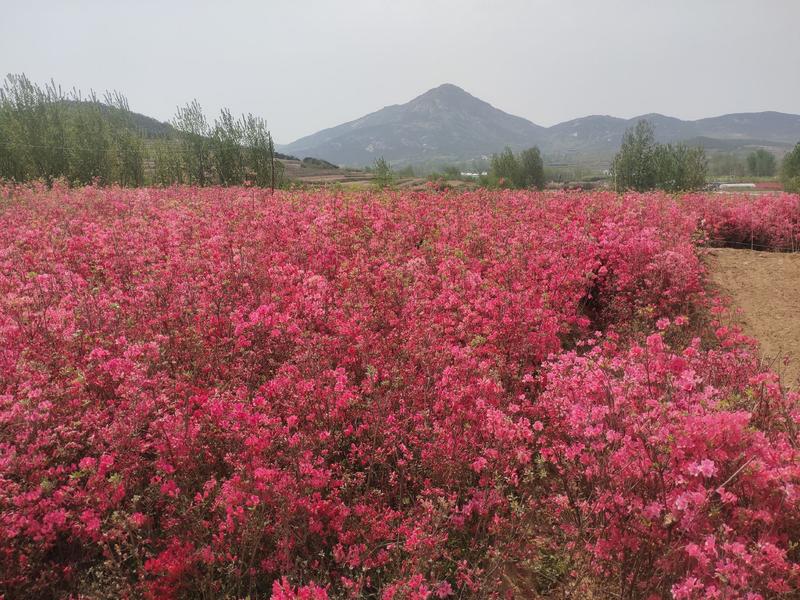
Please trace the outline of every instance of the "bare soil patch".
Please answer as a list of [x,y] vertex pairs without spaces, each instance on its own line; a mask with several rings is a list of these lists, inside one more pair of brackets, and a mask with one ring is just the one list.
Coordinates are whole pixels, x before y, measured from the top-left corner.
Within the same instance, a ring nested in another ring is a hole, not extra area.
[[[759,341],[763,358],[780,374],[785,385],[796,388],[800,387],[800,254],[777,253],[738,249],[721,248],[710,251],[709,261],[711,277],[722,293],[731,299],[733,307],[741,310],[738,319],[745,333]],[[785,366],[782,361],[788,357],[789,361]]]

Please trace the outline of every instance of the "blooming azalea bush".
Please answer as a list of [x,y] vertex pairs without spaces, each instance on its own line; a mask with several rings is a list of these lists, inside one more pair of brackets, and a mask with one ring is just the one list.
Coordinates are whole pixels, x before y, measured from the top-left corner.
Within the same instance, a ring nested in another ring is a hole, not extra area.
[[713,244],[718,245],[760,250],[794,252],[800,251],[800,195],[783,193],[767,195],[689,195],[683,200],[691,211],[697,214],[701,228],[708,236]]
[[797,399],[758,366],[749,340],[715,322],[696,245],[701,211],[665,195],[500,192],[343,194],[293,192],[273,195],[247,188],[79,189],[3,188],[0,220],[0,592],[9,597],[285,598],[507,596],[520,591],[514,573],[525,572],[526,595],[566,587],[584,575],[626,597],[731,598],[747,590],[766,599],[797,586]]
[[792,593],[800,583],[796,542],[800,536],[800,449],[797,444],[798,396],[783,394],[773,374],[760,373],[743,339],[722,327],[717,330],[719,347],[703,351],[698,337],[682,348],[669,348],[663,339],[668,332],[651,333],[644,344],[621,350],[615,335],[602,339],[587,352],[562,354],[548,368],[546,390],[530,408],[529,417],[543,423],[538,453],[552,483],[551,494],[541,507],[561,524],[561,542],[575,562],[586,564],[593,574],[614,581],[613,587],[622,597],[643,597],[670,589],[674,598],[773,597]]

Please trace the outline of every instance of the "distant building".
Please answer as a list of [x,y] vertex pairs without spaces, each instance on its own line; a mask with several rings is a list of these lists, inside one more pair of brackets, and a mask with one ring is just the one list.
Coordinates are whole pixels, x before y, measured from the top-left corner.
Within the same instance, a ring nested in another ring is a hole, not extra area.
[[718,189],[732,189],[743,188],[752,189],[756,188],[756,183],[722,183],[718,185]]

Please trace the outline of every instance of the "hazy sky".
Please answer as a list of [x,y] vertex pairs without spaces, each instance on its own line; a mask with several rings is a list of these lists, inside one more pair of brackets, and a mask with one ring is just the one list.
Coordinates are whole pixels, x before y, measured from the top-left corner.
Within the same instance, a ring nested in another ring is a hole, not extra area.
[[24,72],[40,83],[53,78],[66,88],[124,91],[133,109],[166,121],[179,105],[196,97],[209,114],[226,105],[236,112],[252,112],[264,116],[281,144],[394,103],[402,103],[439,84],[451,82],[502,109],[545,126],[592,113],[626,117],[655,111],[683,118],[698,118],[733,112],[771,110],[800,113],[800,0],[550,0],[416,0],[148,1],[0,0],[0,74]]

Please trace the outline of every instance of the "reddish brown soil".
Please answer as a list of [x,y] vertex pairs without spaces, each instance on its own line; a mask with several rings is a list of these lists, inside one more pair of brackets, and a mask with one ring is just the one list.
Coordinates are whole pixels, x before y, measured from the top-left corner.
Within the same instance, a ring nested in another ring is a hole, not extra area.
[[[745,333],[759,341],[763,358],[776,372],[780,373],[784,384],[796,388],[800,388],[800,254],[778,253],[726,248],[711,250],[709,260],[712,281],[718,286],[721,293],[731,299],[733,307],[741,310],[738,319]],[[784,365],[784,359],[788,359],[788,364]]]

